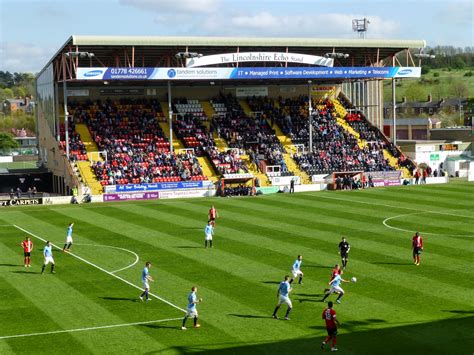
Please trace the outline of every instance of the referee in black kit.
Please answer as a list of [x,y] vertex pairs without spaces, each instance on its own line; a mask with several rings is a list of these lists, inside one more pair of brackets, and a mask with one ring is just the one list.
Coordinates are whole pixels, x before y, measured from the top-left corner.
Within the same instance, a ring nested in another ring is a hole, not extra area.
[[345,237],[342,237],[342,241],[339,244],[339,254],[341,255],[342,265],[343,269],[345,269],[347,265],[349,250],[350,252],[350,245],[347,241]]

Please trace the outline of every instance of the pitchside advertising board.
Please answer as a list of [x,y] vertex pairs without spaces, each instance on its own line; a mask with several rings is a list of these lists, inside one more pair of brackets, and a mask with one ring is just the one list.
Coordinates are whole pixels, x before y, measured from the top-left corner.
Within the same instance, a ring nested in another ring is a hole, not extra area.
[[375,187],[388,186],[396,186],[401,185],[401,171],[396,170],[398,171],[385,171],[371,172],[365,173],[367,177],[370,175],[372,176],[372,180],[374,184]]
[[16,206],[35,205],[39,205],[43,203],[41,198],[30,198],[26,199],[19,199],[1,200],[0,202],[0,206],[4,207],[11,206]]
[[173,68],[169,67],[159,68],[146,67],[142,68],[134,67],[130,68],[124,67],[90,67],[88,68],[78,68],[76,79],[79,80],[164,80],[168,81],[191,80],[231,80],[274,79],[345,79],[349,78],[358,79],[365,79],[376,78],[380,79],[403,78],[417,78],[421,76],[421,67],[291,67],[285,68],[279,67],[223,68],[219,67],[195,68]]

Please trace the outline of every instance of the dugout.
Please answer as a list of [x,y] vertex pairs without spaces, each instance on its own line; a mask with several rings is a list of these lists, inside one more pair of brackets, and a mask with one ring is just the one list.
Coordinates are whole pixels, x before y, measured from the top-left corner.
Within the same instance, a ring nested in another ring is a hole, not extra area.
[[358,188],[363,188],[367,187],[367,182],[368,184],[366,173],[362,171],[353,171],[351,172],[334,172],[332,175],[332,182],[328,185],[328,189],[333,190],[338,190]]
[[[256,195],[256,188],[255,179],[252,174],[223,174],[219,181],[219,185],[217,191],[217,195],[222,197],[235,196],[237,195],[242,196]],[[235,195],[232,193],[236,193]]]

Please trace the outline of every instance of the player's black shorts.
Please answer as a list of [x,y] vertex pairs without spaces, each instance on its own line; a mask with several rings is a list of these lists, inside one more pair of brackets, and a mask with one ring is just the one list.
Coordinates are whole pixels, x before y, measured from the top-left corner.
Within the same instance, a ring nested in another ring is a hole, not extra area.
[[31,255],[31,253],[29,252],[24,252],[24,257],[30,257]]
[[413,255],[420,255],[422,253],[422,249],[420,248],[414,248],[413,251]]
[[348,253],[346,252],[341,252],[341,258],[347,259],[348,257]]
[[333,336],[337,335],[337,328],[327,328],[327,332],[329,336]]
[[211,219],[210,217],[208,222],[214,222],[215,221],[215,217],[211,217]]

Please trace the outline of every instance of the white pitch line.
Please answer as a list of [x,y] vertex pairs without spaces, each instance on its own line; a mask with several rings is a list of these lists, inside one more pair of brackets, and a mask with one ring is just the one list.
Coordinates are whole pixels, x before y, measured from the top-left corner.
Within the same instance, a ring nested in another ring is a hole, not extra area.
[[107,245],[102,245],[83,243],[75,243],[75,245],[89,246],[100,247],[110,248],[120,250],[133,254],[135,257],[135,261],[131,264],[125,267],[121,268],[117,270],[111,271],[112,274],[125,270],[132,267],[137,264],[139,260],[139,256],[134,252],[130,250],[124,248]]
[[[139,290],[144,290],[140,287],[119,276],[116,275],[93,263],[71,252],[67,253],[89,265],[94,267],[107,274],[133,287]],[[186,310],[150,292],[149,293],[150,295],[175,308],[185,313],[187,312]],[[12,225],[22,231],[46,243],[46,240],[42,238],[17,225]],[[63,249],[52,243],[50,244],[59,250]]]
[[0,336],[0,340],[3,339],[7,339],[25,337],[41,336],[46,335],[65,333],[79,332],[84,331],[96,330],[123,327],[148,324],[159,323],[169,321],[181,320],[183,318],[168,318],[170,319],[165,319],[148,321],[129,323],[118,324],[102,326],[91,327],[70,329],[66,330],[61,330],[45,332],[29,333],[4,336]]
[[[416,231],[413,231],[405,229],[392,226],[387,223],[390,220],[402,217],[413,215],[421,214],[434,213],[441,214],[445,214],[447,213],[437,212],[416,212],[414,213],[402,214],[386,218],[382,222],[384,226],[390,229],[406,232],[410,233],[414,233]],[[423,232],[423,234],[430,235],[446,236],[463,237],[474,237],[474,236],[470,235],[447,234],[439,233],[433,233]]]
[[[332,197],[328,196],[316,195],[319,197],[329,199],[338,200],[342,201],[349,202],[379,206],[387,207],[391,208],[404,209],[408,210],[419,211],[419,208],[413,208],[383,204],[373,202],[356,200],[350,199],[339,198],[331,196]],[[425,210],[424,212],[435,213],[450,215],[454,216],[459,217],[471,218],[474,219],[474,216],[468,216],[460,214],[451,213]]]

